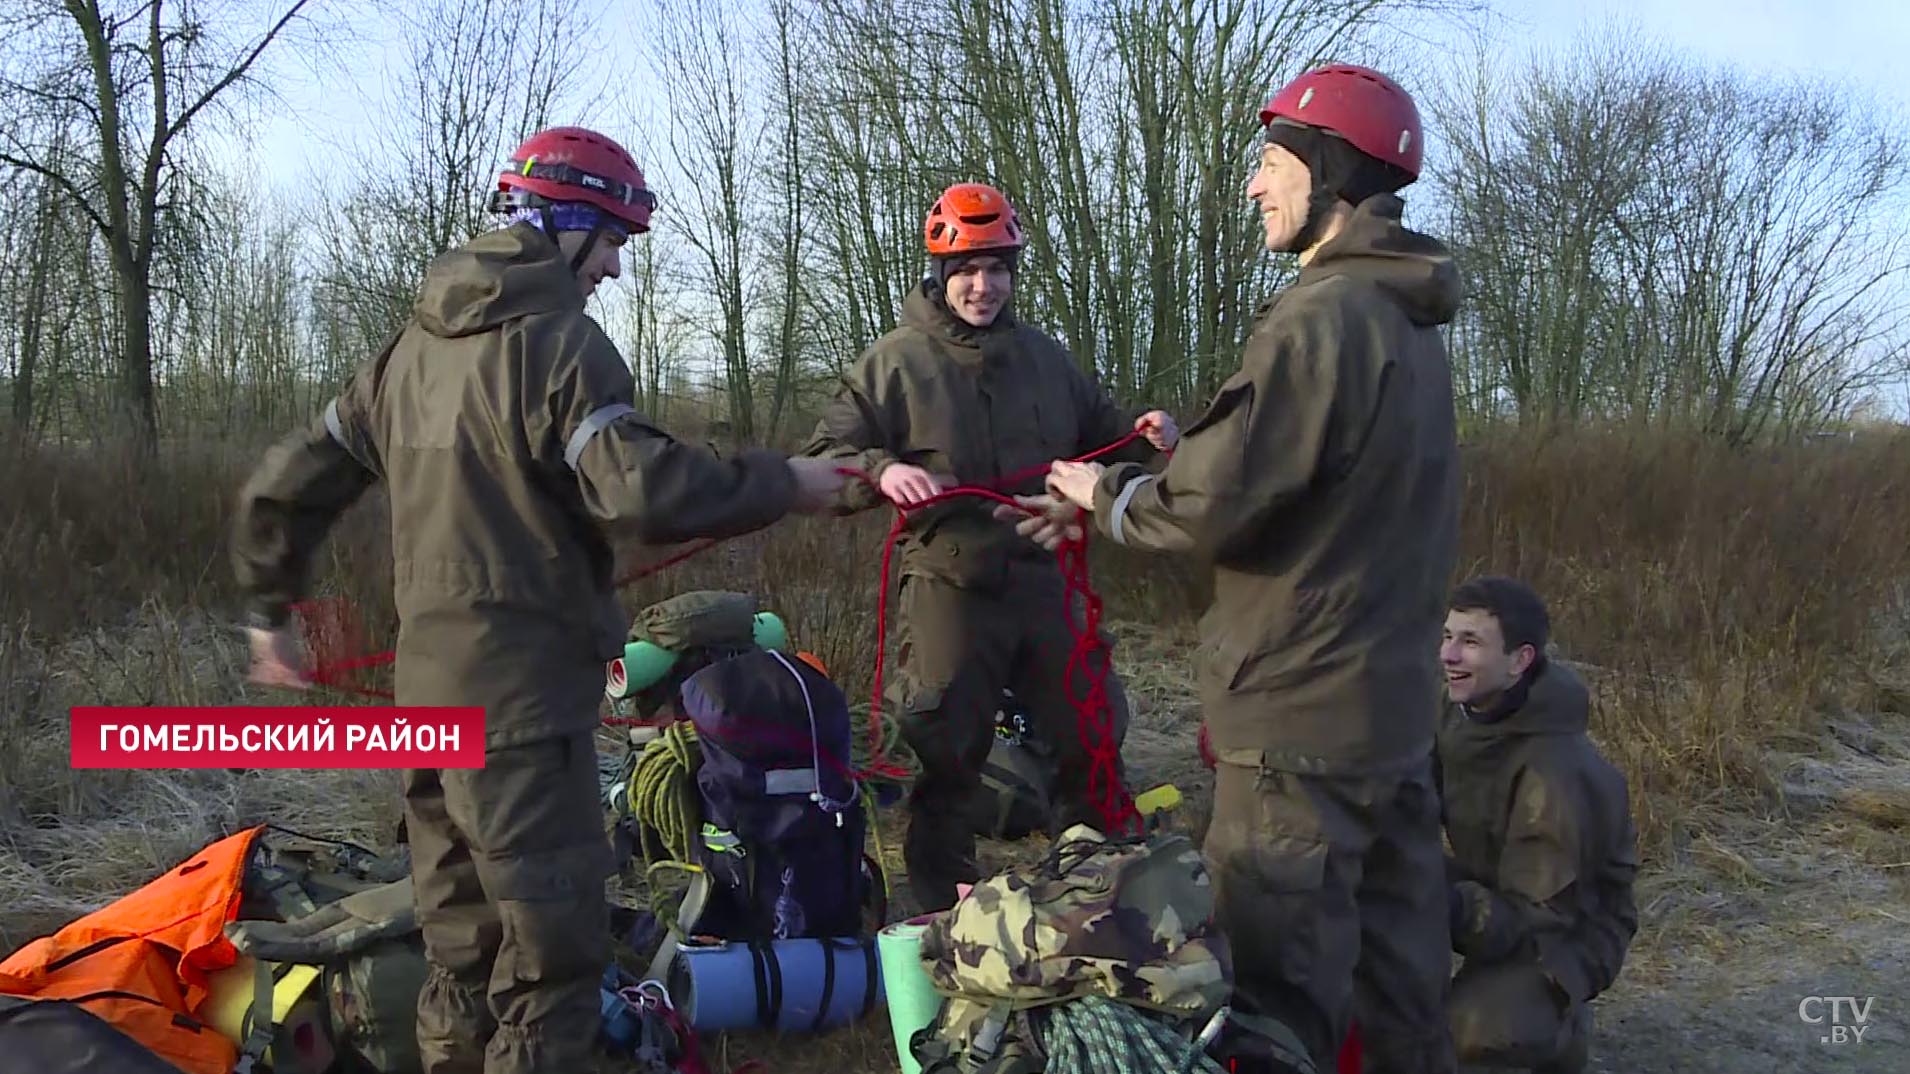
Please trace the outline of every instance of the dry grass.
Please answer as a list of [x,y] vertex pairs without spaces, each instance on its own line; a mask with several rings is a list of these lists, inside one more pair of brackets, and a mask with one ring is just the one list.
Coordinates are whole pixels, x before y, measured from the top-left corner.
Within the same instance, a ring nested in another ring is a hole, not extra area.
[[[1583,432],[1544,438],[1486,440],[1469,447],[1460,576],[1485,571],[1522,575],[1551,600],[1559,655],[1584,667],[1598,697],[1593,734],[1628,773],[1646,846],[1640,897],[1650,935],[1637,962],[1639,979],[1758,934],[1782,934],[1786,901],[1802,882],[1844,884],[1855,901],[1910,878],[1910,802],[1897,718],[1910,713],[1910,439],[1739,451],[1669,437]],[[171,452],[155,467],[139,467],[109,452],[31,451],[2,461],[11,475],[0,487],[0,907],[0,951],[123,893],[222,832],[263,820],[383,842],[396,812],[392,773],[73,772],[66,766],[66,711],[72,704],[280,703],[245,691],[224,531],[230,502],[257,443]],[[887,516],[876,511],[847,523],[797,519],[637,582],[622,594],[631,609],[680,589],[710,586],[750,590],[784,614],[799,641],[823,656],[853,698],[867,693],[875,637],[876,577]],[[1188,776],[1197,711],[1186,672],[1194,618],[1206,594],[1192,567],[1101,549],[1096,569],[1136,713],[1137,772],[1145,778],[1185,778],[1196,824],[1205,802],[1201,775]],[[338,528],[318,564],[318,591],[345,595],[366,613],[375,646],[390,637],[389,573],[379,542],[383,506],[376,493]],[[734,1053],[769,1057],[778,1071],[887,1069],[893,1062],[884,1025],[868,1025],[766,1056],[761,1037],[734,1038]],[[676,550],[632,551],[626,570]],[[893,852],[901,818],[889,817],[884,831]]]
[[235,633],[196,609],[172,612],[149,603],[89,629],[75,629],[51,643],[9,623],[0,632],[0,861],[0,950],[7,950],[120,896],[213,840],[242,826],[270,822],[352,838],[388,841],[396,815],[396,774],[382,771],[310,772],[204,770],[75,772],[69,767],[68,710],[75,705],[285,703],[279,696],[249,696],[241,681],[244,649]]

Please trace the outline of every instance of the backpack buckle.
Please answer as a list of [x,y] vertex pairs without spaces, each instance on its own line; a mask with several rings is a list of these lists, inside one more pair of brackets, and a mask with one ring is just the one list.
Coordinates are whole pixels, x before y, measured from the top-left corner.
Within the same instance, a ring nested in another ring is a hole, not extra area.
[[1005,1001],[992,1006],[965,1052],[962,1065],[968,1071],[976,1071],[994,1059],[999,1048],[1012,1012],[1011,1005]]

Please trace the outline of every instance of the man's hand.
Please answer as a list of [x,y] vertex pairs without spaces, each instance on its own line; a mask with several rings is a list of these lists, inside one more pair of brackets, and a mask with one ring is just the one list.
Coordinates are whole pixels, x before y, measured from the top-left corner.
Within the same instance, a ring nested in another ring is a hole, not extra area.
[[1092,511],[1095,485],[1106,467],[1094,462],[1082,463],[1058,460],[1053,462],[1046,483],[1050,495],[1059,500],[1070,503],[1084,511]]
[[891,500],[905,507],[914,506],[942,492],[943,486],[936,476],[920,467],[902,463],[895,463],[884,468],[878,480],[879,490]]
[[1014,497],[1025,511],[1005,504],[998,505],[993,513],[998,520],[1015,522],[1016,532],[1048,551],[1054,551],[1063,540],[1080,540],[1084,534],[1081,522],[1081,511],[1073,505],[1044,495]]
[[798,488],[790,510],[797,513],[812,514],[825,512],[833,506],[846,478],[840,469],[842,464],[834,460],[806,457],[791,457],[786,460]]
[[247,681],[255,684],[308,691],[312,686],[306,677],[299,644],[288,625],[272,629],[247,627],[251,661]]
[[1136,420],[1134,429],[1159,451],[1166,452],[1173,450],[1178,442],[1180,435],[1176,422],[1166,411],[1156,409],[1143,414]]

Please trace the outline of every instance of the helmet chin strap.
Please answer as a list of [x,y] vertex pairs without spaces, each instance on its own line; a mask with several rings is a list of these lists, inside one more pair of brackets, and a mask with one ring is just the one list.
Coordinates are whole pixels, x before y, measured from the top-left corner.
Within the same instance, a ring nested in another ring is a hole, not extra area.
[[1294,236],[1283,248],[1283,252],[1297,254],[1302,253],[1318,242],[1322,235],[1334,204],[1339,199],[1316,179],[1308,196],[1306,221]]
[[[569,267],[574,276],[580,276],[583,263],[589,256],[596,242],[606,229],[602,215],[598,214],[582,245],[570,260]],[[539,208],[545,234],[555,243],[559,243],[560,232],[557,227],[553,210],[550,202],[545,201]]]
[[571,260],[570,267],[573,275],[580,275],[583,263],[590,255],[596,242],[606,229],[603,221],[600,216],[593,224],[583,243]]

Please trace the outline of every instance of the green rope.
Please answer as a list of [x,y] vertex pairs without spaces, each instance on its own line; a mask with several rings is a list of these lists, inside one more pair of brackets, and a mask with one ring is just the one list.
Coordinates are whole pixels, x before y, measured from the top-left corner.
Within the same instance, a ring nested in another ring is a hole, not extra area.
[[1150,1016],[1138,1008],[1098,995],[1091,995],[1053,1006],[1047,1013],[1046,1051],[1049,1057],[1045,1070],[1050,1074],[1138,1074],[1177,1070],[1181,1074],[1224,1074],[1223,1068],[1197,1041],[1183,1036],[1164,1020]]
[[658,736],[645,744],[630,777],[629,803],[632,813],[641,824],[642,848],[647,865],[662,861],[691,862],[691,841],[700,829],[700,804],[694,778],[701,759],[693,723],[680,720],[661,729]]
[[662,872],[694,873],[701,870],[691,861],[692,841],[700,830],[700,807],[694,776],[701,759],[693,723],[681,720],[661,729],[657,737],[646,744],[630,773],[627,806],[638,821],[639,844],[646,866],[644,878],[651,912],[660,923],[675,920],[675,911],[658,875]]
[[[885,712],[879,722],[879,738],[872,740],[867,731],[869,725],[867,704],[851,707],[852,724],[855,730],[851,743],[851,764],[856,771],[868,772],[876,760],[879,746],[882,760],[907,772],[911,783],[920,774],[920,762],[900,733],[899,725],[895,718]],[[882,778],[872,778],[865,782],[892,782]],[[902,781],[893,781],[899,786]]]

